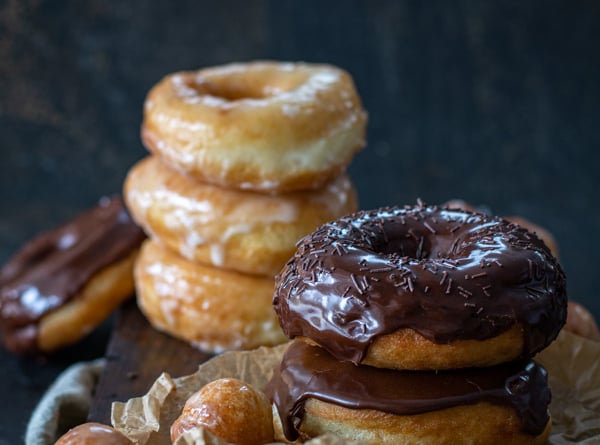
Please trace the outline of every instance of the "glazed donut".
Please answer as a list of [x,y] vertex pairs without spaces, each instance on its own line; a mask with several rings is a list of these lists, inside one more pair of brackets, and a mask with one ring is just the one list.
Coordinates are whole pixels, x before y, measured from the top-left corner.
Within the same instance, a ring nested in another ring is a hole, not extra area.
[[155,239],[160,239],[164,244],[190,260],[217,267],[247,273],[274,276],[294,253],[297,240],[311,232],[320,225],[356,210],[356,192],[347,175],[343,174],[326,184],[322,190],[273,195],[222,188],[212,185],[198,182],[167,167],[153,156],[143,160],[131,169],[125,184],[125,199],[134,219]]
[[578,303],[569,300],[567,312],[567,320],[564,329],[582,337],[587,338],[591,340],[600,341],[600,331],[593,316],[585,307]]
[[550,393],[545,368],[529,360],[487,368],[432,372],[399,371],[354,365],[349,362],[339,362],[322,348],[295,339],[286,351],[280,366],[267,386],[266,392],[281,418],[285,437],[276,437],[280,440],[308,439],[326,433],[370,444],[397,444],[401,443],[448,444],[498,443],[500,437],[503,444],[545,444],[551,425],[548,412]]
[[272,409],[269,401],[263,393],[247,383],[234,378],[222,378],[209,383],[191,396],[186,402],[181,414],[172,425],[170,431],[173,444],[184,432],[197,428],[203,428],[230,444],[237,445],[260,445],[273,442],[274,437]]
[[544,243],[533,234],[506,220],[481,214],[421,205],[414,207],[395,207],[357,213],[324,225],[300,242],[296,253],[276,280],[274,306],[287,337],[306,337],[325,348],[337,358],[384,368],[405,369],[449,369],[492,365],[521,357],[531,357],[550,343],[565,323],[567,302],[564,272]]
[[134,294],[133,265],[139,246],[145,237],[142,231],[131,220],[120,197],[102,199],[98,205],[58,228],[42,233],[28,243],[7,262],[0,271],[0,323],[3,344],[10,351],[21,354],[53,351],[78,341],[106,319],[121,302]]
[[201,181],[231,188],[281,192],[320,188],[328,181],[341,173],[350,162],[354,154],[364,147],[366,115],[350,74],[333,66],[298,63],[253,62],[212,67],[193,72],[182,72],[168,75],[151,90],[146,100],[141,134],[144,145],[177,169],[187,172]]
[[248,275],[196,264],[179,256],[155,241],[149,240],[143,244],[134,271],[138,302],[139,307],[153,326],[185,341],[204,351],[218,353],[226,350],[249,349],[262,345],[273,345],[286,341],[270,305],[273,289],[273,278]]
[[71,429],[57,440],[54,445],[135,445],[130,440],[110,426],[92,422],[77,426]]

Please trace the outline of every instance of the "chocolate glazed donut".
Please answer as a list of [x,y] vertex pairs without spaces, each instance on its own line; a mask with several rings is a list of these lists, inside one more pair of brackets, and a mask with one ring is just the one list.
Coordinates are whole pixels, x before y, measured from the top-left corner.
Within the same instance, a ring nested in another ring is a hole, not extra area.
[[523,328],[523,357],[529,357],[541,350],[557,336],[566,319],[566,283],[563,271],[544,243],[532,233],[509,221],[476,213],[419,204],[415,207],[389,208],[357,213],[320,227],[316,232],[300,241],[296,254],[286,265],[277,279],[274,306],[287,337],[305,336],[317,342],[338,359],[360,363],[372,342],[378,337],[403,328],[412,329],[433,343],[444,344],[459,340],[483,340],[495,337],[518,324]]
[[[369,366],[355,366],[349,362],[339,362],[321,348],[296,339],[291,343],[272,379],[266,387],[266,393],[275,405],[283,421],[282,425],[287,439],[294,440],[298,437],[298,427],[305,417],[305,403],[312,398],[356,410],[377,410],[381,412],[405,416],[442,410],[453,407],[478,404],[485,402],[514,409],[522,423],[523,431],[536,436],[543,432],[549,422],[548,405],[551,398],[546,369],[529,359],[481,369],[452,370],[439,372],[403,371],[376,368]],[[445,416],[453,415],[446,412]]]
[[[120,196],[102,198],[98,205],[60,226],[42,233],[23,246],[0,270],[0,331],[3,345],[12,352],[23,354],[52,351],[78,340],[99,324],[123,301],[133,293],[132,267],[138,248],[145,238],[144,233],[133,223]],[[78,310],[68,304],[77,302],[81,304]],[[46,323],[50,316],[54,317],[51,324]]]

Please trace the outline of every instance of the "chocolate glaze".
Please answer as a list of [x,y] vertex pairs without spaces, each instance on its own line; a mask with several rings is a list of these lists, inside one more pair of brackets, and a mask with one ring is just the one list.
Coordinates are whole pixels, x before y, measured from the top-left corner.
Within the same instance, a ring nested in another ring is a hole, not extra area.
[[512,407],[521,419],[523,431],[533,435],[541,434],[549,421],[548,408],[551,396],[547,381],[547,373],[542,366],[530,360],[515,362],[488,368],[468,369],[438,372],[408,371],[398,371],[364,366],[356,366],[349,362],[339,362],[322,348],[297,340],[290,345],[266,390],[267,395],[276,406],[283,422],[286,437],[294,441],[298,435],[297,429],[304,415],[304,403],[309,397],[353,409],[372,409],[400,415],[410,415],[434,411],[457,406],[486,402]]
[[276,279],[274,306],[287,337],[305,336],[313,339],[339,359],[360,363],[375,337],[409,327],[435,343],[446,343],[461,339],[486,339],[496,336],[517,323],[523,325],[525,344],[524,356],[532,356],[552,341],[565,323],[567,302],[565,276],[560,266],[544,243],[534,234],[506,220],[466,211],[420,205],[413,208],[388,208],[358,213],[324,225],[300,242],[296,253]]
[[6,348],[17,353],[34,352],[37,348],[38,322],[43,315],[62,306],[76,296],[93,275],[105,267],[125,257],[141,244],[145,236],[141,230],[134,224],[126,210],[120,197],[102,198],[98,206],[85,212],[69,222],[53,230],[40,234],[25,245],[0,269],[0,326],[3,336],[2,340]]

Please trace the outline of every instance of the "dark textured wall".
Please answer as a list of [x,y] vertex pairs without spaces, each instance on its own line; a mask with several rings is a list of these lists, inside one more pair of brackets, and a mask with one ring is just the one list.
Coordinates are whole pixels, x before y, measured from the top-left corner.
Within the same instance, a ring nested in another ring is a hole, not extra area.
[[[168,72],[229,62],[263,58],[334,63],[352,73],[370,116],[367,148],[357,156],[349,170],[358,187],[362,208],[415,202],[417,197],[434,204],[456,197],[487,206],[499,215],[522,215],[548,228],[557,238],[572,298],[585,302],[600,317],[600,301],[595,284],[598,249],[600,166],[600,3],[593,1],[457,1],[270,1],[264,0],[203,2],[199,1],[158,2],[89,0],[53,1],[0,1],[0,263],[36,232],[59,223],[94,204],[99,196],[119,191],[128,168],[146,154],[139,140],[142,105],[147,90]],[[69,362],[102,353],[103,336],[86,345],[40,363],[1,355],[3,371],[19,376],[0,383],[0,392],[13,391],[18,401],[0,426],[0,444],[17,443],[29,411],[50,380]]]

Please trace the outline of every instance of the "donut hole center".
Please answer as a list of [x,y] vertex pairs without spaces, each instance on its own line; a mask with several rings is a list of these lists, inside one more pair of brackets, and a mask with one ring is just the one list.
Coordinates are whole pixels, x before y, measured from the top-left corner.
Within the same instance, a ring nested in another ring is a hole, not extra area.
[[429,238],[424,237],[417,240],[411,237],[402,237],[398,238],[390,239],[386,242],[380,243],[377,247],[378,252],[384,255],[406,257],[413,259],[420,260],[431,257],[432,251],[432,244]]
[[454,238],[451,236],[445,236],[441,234],[434,236],[429,232],[417,229],[407,230],[406,226],[389,224],[384,226],[385,234],[381,233],[375,241],[374,246],[377,253],[389,256],[394,256],[407,257],[418,261],[433,258],[452,258],[451,254]]
[[203,76],[194,77],[185,79],[184,84],[186,89],[194,91],[198,96],[207,95],[219,98],[228,101],[236,101],[252,99],[258,100],[265,99],[296,89],[306,81],[306,76],[300,73],[296,73],[284,71],[273,72],[273,70],[266,71],[238,73],[236,72],[225,75]]

